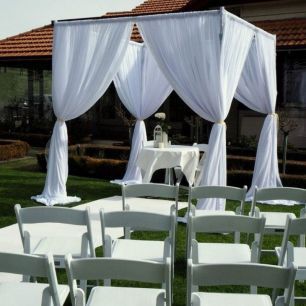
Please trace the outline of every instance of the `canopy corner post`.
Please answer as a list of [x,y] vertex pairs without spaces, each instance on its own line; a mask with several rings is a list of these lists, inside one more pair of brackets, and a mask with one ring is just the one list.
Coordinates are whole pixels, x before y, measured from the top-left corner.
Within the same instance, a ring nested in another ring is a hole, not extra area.
[[225,21],[225,13],[226,11],[224,6],[221,6],[219,12],[220,10],[220,35],[219,33],[220,42],[222,42],[223,34],[224,25]]

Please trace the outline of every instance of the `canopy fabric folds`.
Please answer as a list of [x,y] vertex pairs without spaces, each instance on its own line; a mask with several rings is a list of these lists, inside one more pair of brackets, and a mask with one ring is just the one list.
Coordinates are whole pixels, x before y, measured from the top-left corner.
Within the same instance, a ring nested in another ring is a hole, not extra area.
[[65,121],[71,120],[85,113],[105,92],[117,72],[128,44],[132,26],[131,22],[119,22],[109,23],[98,21],[89,22],[55,23],[54,30],[53,62],[52,73],[52,84],[53,106],[57,121],[55,125],[51,139],[47,169],[47,175],[44,189],[41,195],[36,196],[31,198],[46,205],[64,204],[81,200],[79,198],[67,196],[66,185],[68,174],[68,139]]
[[[222,10],[221,15],[219,11],[191,15],[174,15],[163,18],[146,20],[138,22],[141,34],[163,72],[173,88],[193,111],[205,119],[215,123],[213,127],[209,141],[209,146],[201,176],[200,185],[226,185],[226,128],[224,121],[228,114],[238,83],[254,34],[254,30],[241,24],[236,18]],[[221,199],[208,199],[197,204],[197,209],[223,210],[225,201]]]
[[155,60],[145,45],[132,42],[130,42],[127,50],[118,72],[114,79],[114,83],[118,94],[122,102],[129,111],[137,120],[134,130],[130,156],[126,172],[122,180],[115,180],[114,183],[129,183],[142,182],[142,178],[140,169],[136,164],[138,154],[147,138],[145,125],[143,120],[152,115],[157,110],[172,91],[171,86],[158,67]]
[[257,31],[256,35],[249,53],[235,96],[237,99],[248,107],[256,111],[267,114],[260,136],[257,151],[254,172],[251,186],[247,194],[247,200],[251,200],[256,186],[260,188],[265,187],[282,187],[278,169],[277,144],[278,122],[278,118],[275,113],[276,98],[277,94],[276,79],[276,42],[275,37],[266,34],[261,31]]
[[[144,120],[155,112],[171,92],[173,88],[186,104],[201,117],[214,123],[209,140],[209,148],[200,177],[200,185],[226,185],[226,126],[224,122],[228,114],[234,96],[240,101],[252,109],[268,115],[265,121],[259,142],[253,180],[249,195],[251,195],[255,186],[264,187],[274,187],[281,186],[277,162],[277,117],[274,113],[276,98],[275,37],[221,9],[217,11],[197,12],[123,18],[66,22],[55,23],[53,54],[53,95],[54,111],[57,118],[51,141],[47,176],[43,194],[32,198],[47,205],[61,204],[79,199],[67,197],[66,186],[68,171],[68,155],[66,121],[78,117],[89,109],[103,94],[113,79],[120,98],[126,107],[137,120],[134,132],[130,157],[127,170],[121,182],[141,182],[141,173],[136,164],[137,156],[146,137]],[[198,203],[197,209],[223,210],[225,206],[224,200],[209,199]],[[139,28],[145,44],[128,43],[132,26],[135,22]]]

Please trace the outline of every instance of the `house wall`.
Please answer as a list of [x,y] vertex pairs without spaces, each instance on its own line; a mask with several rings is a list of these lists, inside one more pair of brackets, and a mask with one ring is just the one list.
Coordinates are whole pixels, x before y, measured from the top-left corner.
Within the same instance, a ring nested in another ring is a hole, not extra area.
[[[277,69],[278,87],[277,112],[284,111],[289,119],[294,120],[297,124],[297,128],[289,134],[289,142],[290,146],[297,148],[306,148],[306,107],[302,105],[294,105],[295,101],[289,101],[285,94],[287,86],[286,77],[287,62],[289,58],[296,57],[300,59],[304,58],[306,63],[306,51],[278,51],[277,53]],[[306,0],[283,0],[281,1],[263,2],[257,3],[236,5],[225,7],[240,15],[240,17],[251,22],[263,20],[271,20],[297,18],[306,18]],[[258,139],[260,134],[264,118],[262,115],[239,106],[235,108],[232,108],[227,121],[229,122],[228,126],[231,126],[227,134],[228,138],[236,139],[242,135],[249,137],[254,136]],[[280,131],[279,136],[279,147],[282,143],[282,134]],[[300,90],[306,90],[301,87]],[[305,67],[305,75],[306,73],[306,65]]]
[[240,16],[244,19],[249,21],[270,20],[282,19],[295,18],[302,18],[306,17],[306,0],[285,0],[283,1],[275,1],[267,3],[244,4],[240,6]]

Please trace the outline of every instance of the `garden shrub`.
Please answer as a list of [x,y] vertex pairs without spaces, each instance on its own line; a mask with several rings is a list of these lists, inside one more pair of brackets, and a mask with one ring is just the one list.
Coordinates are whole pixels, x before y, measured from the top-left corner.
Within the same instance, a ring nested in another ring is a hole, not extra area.
[[7,139],[14,139],[24,141],[31,145],[31,146],[40,147],[45,147],[51,136],[49,135],[44,134],[28,133],[23,133],[11,132],[13,133],[5,132],[1,132],[0,134],[0,138]]
[[1,142],[0,140],[0,159],[1,161],[16,158],[21,158],[27,155],[28,152],[30,148],[29,144],[23,141],[6,140],[2,140]]
[[[69,174],[81,176],[100,178],[107,179],[117,179],[123,177],[126,169],[127,164],[127,160],[103,159],[99,158],[95,158],[88,156],[83,156],[71,155],[68,160],[69,170]],[[46,171],[46,161],[45,154],[37,154],[37,160],[40,171]]]

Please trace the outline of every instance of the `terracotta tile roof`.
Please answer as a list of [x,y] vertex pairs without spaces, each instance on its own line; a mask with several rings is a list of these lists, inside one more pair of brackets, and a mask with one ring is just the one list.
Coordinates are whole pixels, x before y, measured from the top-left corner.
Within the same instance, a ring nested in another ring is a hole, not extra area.
[[306,46],[306,18],[298,18],[296,19],[277,20],[265,21],[261,21],[255,22],[256,26],[261,28],[270,33],[277,35],[277,47],[290,47],[297,46],[299,47]]
[[30,31],[22,33],[18,35],[10,37],[0,41],[0,57],[34,57],[51,56],[52,51],[53,29],[52,25],[47,25],[42,27],[34,29]]
[[174,0],[176,1],[170,0],[148,0],[143,3],[137,6],[133,9],[131,11],[121,12],[107,13],[106,16],[110,17],[140,15],[152,14],[163,13],[167,13],[174,12],[183,11],[185,7],[189,5],[189,4],[194,1],[190,0]]
[[[0,41],[0,60],[19,58],[28,58],[51,57],[52,53],[52,42],[53,28],[51,24],[14,36]],[[255,23],[255,25],[269,32],[277,35],[277,43],[278,47],[299,47],[306,46],[306,18],[302,19],[275,20],[271,21],[259,21]],[[102,17],[112,17],[138,15],[175,12],[191,10],[194,3],[196,3],[196,0],[148,0],[143,3],[132,10],[128,12],[123,12],[109,13]],[[135,25],[133,31],[131,38],[136,41],[141,42],[142,40],[138,30]]]

